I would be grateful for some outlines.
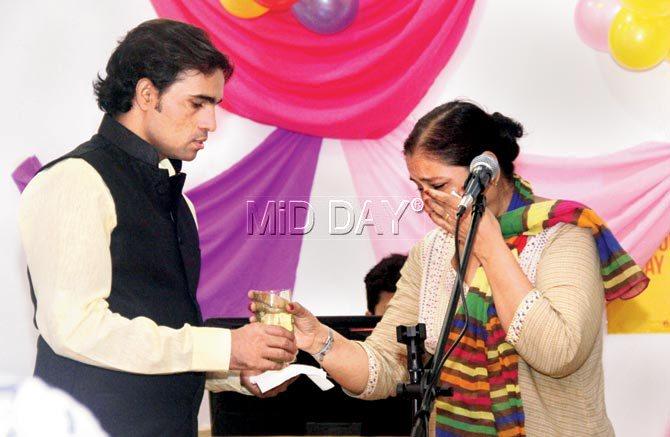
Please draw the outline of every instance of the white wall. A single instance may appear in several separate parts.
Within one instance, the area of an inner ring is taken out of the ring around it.
[[[468,97],[522,121],[529,134],[523,141],[524,151],[541,154],[586,156],[622,149],[649,140],[670,140],[670,68],[667,64],[649,73],[630,73],[620,68],[605,54],[594,52],[579,41],[571,21],[575,1],[478,0],[469,29],[454,57],[414,113],[419,116],[437,104],[456,97]],[[0,112],[3,158],[0,163],[0,197],[5,205],[0,211],[1,242],[0,271],[4,286],[0,291],[0,371],[29,376],[33,368],[35,335],[31,325],[31,308],[25,276],[25,265],[17,231],[16,216],[18,193],[9,175],[24,157],[37,154],[43,163],[58,156],[90,137],[101,119],[91,92],[91,82],[104,65],[119,36],[140,22],[156,16],[148,0],[46,1],[27,0],[5,4],[0,19],[1,84],[5,84]],[[670,418],[670,374],[665,363],[670,362],[670,335],[629,335],[607,337],[605,346],[606,392],[609,412],[619,436],[661,436]],[[319,314],[363,313],[362,275],[372,264],[372,251],[365,239],[334,240],[311,234],[305,239],[295,294]],[[186,166],[189,187],[208,179],[222,171],[262,141],[273,128],[219,112],[219,127],[198,160]],[[336,140],[325,141],[312,195],[316,196],[354,196],[341,148]]]

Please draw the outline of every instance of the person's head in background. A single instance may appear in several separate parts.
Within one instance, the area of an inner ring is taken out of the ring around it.
[[[371,316],[382,316],[386,310],[387,305],[393,296],[396,290],[396,284],[400,278],[400,271],[407,259],[407,255],[393,254],[384,258],[367,273],[364,280],[366,288],[367,298],[367,308],[366,315]]]
[[[232,76],[233,68],[227,57],[216,49],[203,29],[184,23],[165,19],[156,19],[144,22],[130,31],[120,42],[108,61],[105,78],[98,77],[94,85],[99,108],[154,147],[161,159],[170,158],[187,161],[193,160],[199,150],[203,149],[208,133],[216,130],[215,107],[222,100],[224,83]]]

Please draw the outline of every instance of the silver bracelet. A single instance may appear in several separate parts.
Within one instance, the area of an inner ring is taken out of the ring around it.
[[[332,329],[328,327],[328,336],[321,350],[315,354],[311,355],[320,363],[322,362],[326,354],[332,349],[334,342],[334,337]]]

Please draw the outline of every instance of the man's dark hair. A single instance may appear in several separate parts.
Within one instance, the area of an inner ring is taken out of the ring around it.
[[[397,254],[391,254],[383,259],[368,272],[364,280],[366,286],[367,302],[367,306],[370,313],[374,313],[375,306],[379,303],[381,291],[396,292],[396,284],[400,278],[400,271],[407,259],[407,255]]]
[[[205,31],[197,27],[181,22],[164,19],[154,19],[143,23],[128,32],[119,44],[111,56],[106,67],[106,76],[103,80],[99,74],[94,84],[94,89],[100,109],[112,116],[127,112],[131,108],[137,82],[143,78],[149,78],[160,93],[180,78],[179,74],[187,70],[196,70],[208,76],[217,69],[221,69],[227,82],[233,72],[233,67],[228,58],[214,47]]]

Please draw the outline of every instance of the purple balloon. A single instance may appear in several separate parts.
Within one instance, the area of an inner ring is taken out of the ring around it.
[[[292,12],[299,22],[309,29],[317,33],[324,34],[333,34],[341,31],[350,25],[354,20],[357,14],[359,6],[359,0],[301,0],[293,5]]]

